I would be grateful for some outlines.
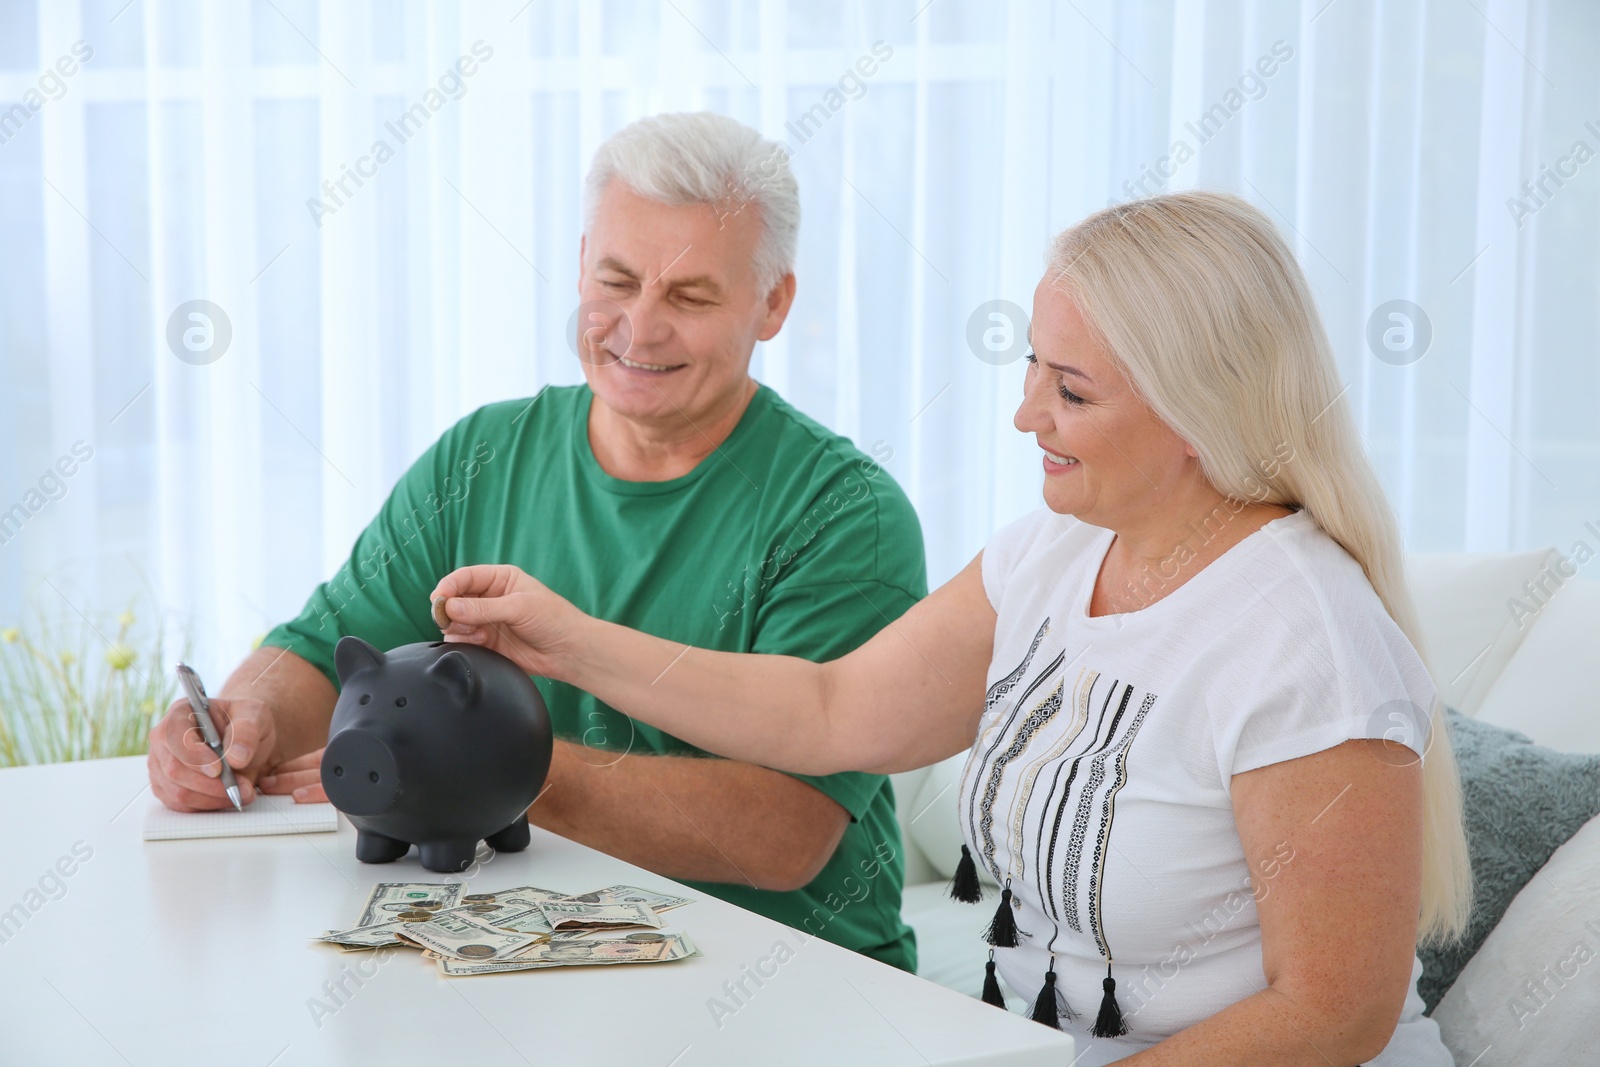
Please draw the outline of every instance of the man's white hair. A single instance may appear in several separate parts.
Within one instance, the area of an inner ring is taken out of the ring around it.
[[[762,227],[752,265],[760,293],[765,294],[794,267],[800,211],[797,184],[789,167],[787,150],[781,143],[765,140],[758,132],[729,117],[711,112],[661,114],[640,119],[617,131],[598,148],[584,184],[584,234],[591,232],[601,193],[608,182],[617,178],[639,196],[673,205],[704,203],[727,215],[755,209]]]

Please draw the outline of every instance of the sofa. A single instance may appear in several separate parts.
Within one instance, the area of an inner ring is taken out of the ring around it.
[[[1553,548],[1521,553],[1409,555],[1408,577],[1444,704],[1474,719],[1519,731],[1541,746],[1574,753],[1600,753],[1600,582],[1576,572],[1592,552],[1581,541],[1568,556]],[[937,765],[893,776],[906,859],[903,917],[917,931],[920,976],[969,995],[980,996],[987,950],[979,936],[993,910],[950,901],[947,890],[962,844],[956,812],[963,753]],[[1527,948],[1497,943],[1495,930],[1477,954],[1497,956],[1480,968],[1475,955],[1433,1015],[1461,1064],[1481,1053],[1475,1067],[1528,1062],[1514,1058],[1512,1035],[1502,1037],[1490,1054],[1481,1052],[1486,1030],[1503,1024],[1485,1019],[1486,1005],[1506,1001],[1501,988],[1518,964],[1505,956]],[[1565,927],[1549,931],[1548,959],[1560,961],[1575,936],[1590,934],[1581,919],[1594,920],[1588,942],[1600,952],[1600,884],[1590,882],[1588,915],[1580,906]],[[1553,856],[1573,878],[1582,878],[1595,861],[1599,819]],[[1525,911],[1548,915],[1561,903],[1532,897],[1553,892],[1536,877],[1511,905],[1501,925]],[[1579,1008],[1578,983],[1568,981],[1550,1001],[1567,1014]],[[1589,964],[1582,996],[1600,1005],[1600,961]],[[1600,1063],[1600,1023],[1578,1024],[1593,1042],[1594,1062]],[[1004,989],[1011,1010],[1026,1010],[1022,996]],[[1570,911],[1574,889],[1564,889]]]

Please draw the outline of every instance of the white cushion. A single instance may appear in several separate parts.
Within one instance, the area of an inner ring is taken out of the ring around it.
[[[1418,553],[1407,555],[1407,581],[1417,606],[1435,680],[1445,703],[1470,716],[1475,716],[1483,700],[1532,627],[1516,623],[1507,604],[1513,597],[1526,599],[1523,582],[1537,582],[1542,571],[1560,556],[1553,547],[1531,552],[1470,554]]]
[[[945,882],[952,878],[959,860],[963,840],[958,819],[958,799],[961,775],[967,759],[967,753],[960,753],[925,769],[917,790],[903,810],[902,831],[930,865],[936,878]],[[980,880],[992,885],[987,872],[979,867]]]
[[[938,872],[914,841],[911,831],[911,820],[917,814],[913,804],[928,773],[928,768],[919,768],[915,770],[890,775],[896,802],[896,813],[901,833],[904,856],[904,884],[909,886],[938,879]]]
[[[1542,870],[1524,887],[1432,1014],[1458,1064],[1480,1067],[1561,1067],[1600,1062],[1600,914],[1595,889],[1600,883],[1600,817],[1590,821],[1553,854]]]
[[[1521,646],[1484,698],[1475,718],[1523,732],[1540,745],[1571,752],[1600,752],[1600,582],[1577,578],[1568,581],[1530,623]]]
[[[947,880],[952,877],[959,859],[962,841],[957,814],[957,798],[960,778],[967,756],[963,753],[927,768],[917,793],[911,800],[908,827],[912,838],[937,873],[938,878]]]

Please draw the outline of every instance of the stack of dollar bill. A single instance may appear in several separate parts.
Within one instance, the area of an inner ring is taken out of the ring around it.
[[[442,883],[378,883],[370,893],[357,923],[349,929],[327,932],[315,939],[352,951],[368,951],[389,946],[417,948],[446,975],[459,976],[564,966],[675,961],[699,953],[684,933],[663,930],[661,914],[692,900],[621,884],[574,896],[527,885],[493,892],[467,893],[464,882]]]

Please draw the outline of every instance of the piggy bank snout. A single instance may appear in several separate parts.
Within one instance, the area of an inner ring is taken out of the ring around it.
[[[339,732],[327,745],[321,765],[321,777],[325,792],[335,807],[349,815],[366,816],[382,814],[394,805],[400,794],[400,779],[394,754],[382,737],[370,729],[351,728]]]

